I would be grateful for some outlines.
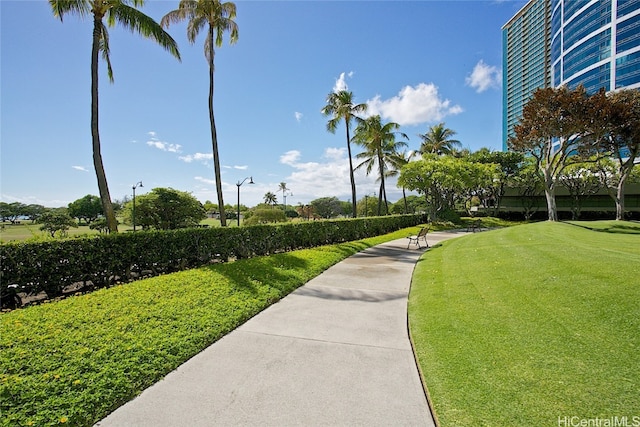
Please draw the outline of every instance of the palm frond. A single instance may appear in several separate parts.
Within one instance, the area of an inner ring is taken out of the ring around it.
[[[107,23],[112,26],[118,23],[132,32],[137,33],[145,37],[153,40],[179,60],[181,59],[177,44],[173,38],[153,19],[137,9],[121,2],[117,2],[107,11]]]
[[[187,28],[187,37],[189,41],[193,44],[199,34],[202,30],[204,28],[208,25],[208,21],[206,17],[197,14],[197,11],[190,19]]]
[[[107,67],[107,74],[110,82],[113,83],[114,79],[112,66],[110,60],[109,34],[107,28],[101,20],[96,24],[100,26],[98,27],[99,35],[99,50],[101,54],[103,59],[106,63]]]
[[[89,1],[85,0],[49,0],[49,4],[52,10],[54,17],[58,18],[62,21],[65,14],[79,15],[82,19],[86,16],[91,14],[91,6]]]

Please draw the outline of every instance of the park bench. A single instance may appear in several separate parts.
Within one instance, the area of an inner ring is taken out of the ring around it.
[[[467,229],[466,231],[468,232],[473,231],[471,232],[482,231],[482,222],[480,219],[476,219],[468,223]]]
[[[407,248],[408,250],[410,246],[413,243],[419,247],[417,248],[423,248],[420,244],[420,240],[423,240],[427,249],[429,246],[426,237],[428,232],[431,226],[427,226],[420,229],[420,231],[415,235],[408,236],[409,242]]]

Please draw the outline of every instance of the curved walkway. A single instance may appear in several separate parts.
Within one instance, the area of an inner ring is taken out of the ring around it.
[[[399,239],[360,252],[335,265],[194,357],[130,402],[121,407],[96,425],[101,427],[148,426],[356,426],[430,426],[434,424],[419,376],[407,330],[407,298],[414,266],[423,251],[413,245],[407,250],[407,239]],[[430,245],[466,232],[433,232],[427,236]]]

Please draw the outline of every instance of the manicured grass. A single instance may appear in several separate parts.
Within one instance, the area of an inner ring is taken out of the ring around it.
[[[475,234],[448,241],[426,253],[416,266],[409,302],[409,320],[420,368],[441,426],[558,426],[559,417],[606,418],[638,415],[638,390],[640,379],[640,238],[640,223],[602,221],[566,223],[536,223]]]
[[[27,308],[0,315],[0,426],[48,426],[63,423],[67,425],[90,426],[158,380],[187,360],[271,304],[275,302],[337,262],[368,247],[415,233],[417,227],[361,241],[221,264],[143,280],[52,303]]]

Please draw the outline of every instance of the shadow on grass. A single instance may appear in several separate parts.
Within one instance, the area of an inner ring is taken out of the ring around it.
[[[212,265],[206,268],[224,276],[232,283],[233,288],[248,291],[255,294],[260,286],[269,286],[278,290],[281,297],[285,295],[302,284],[295,280],[296,271],[306,271],[309,267],[309,261],[290,253],[282,253],[273,255],[240,260],[228,263]]]
[[[625,221],[598,221],[594,222],[568,221],[564,223],[592,231],[619,234],[640,234],[640,223]]]

